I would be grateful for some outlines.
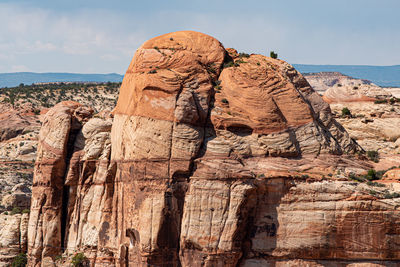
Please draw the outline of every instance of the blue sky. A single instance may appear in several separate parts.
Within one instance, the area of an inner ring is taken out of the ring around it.
[[[399,18],[400,0],[340,0],[330,1],[324,0],[244,1],[198,0],[190,1],[173,0],[131,1],[76,0],[62,1],[56,0],[14,1],[0,0],[0,72],[32,71],[37,72],[124,73],[136,49],[146,40],[164,33],[181,30],[192,30],[204,32],[217,38],[227,47],[233,47],[240,51],[251,53],[269,54],[270,50],[276,50],[281,58],[293,64],[396,65],[400,64],[400,22]]]

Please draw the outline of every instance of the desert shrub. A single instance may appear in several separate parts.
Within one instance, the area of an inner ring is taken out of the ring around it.
[[[25,267],[27,264],[27,258],[26,254],[22,253],[19,254],[13,258],[11,265],[11,267]]]
[[[387,103],[387,100],[385,99],[378,99],[374,101],[374,104],[383,104]]]
[[[239,57],[242,58],[242,57],[247,58],[251,57],[250,56],[249,54],[245,53],[239,53]]]
[[[270,57],[274,59],[277,59],[278,58],[278,54],[273,51],[270,52]]]
[[[234,62],[232,61],[228,61],[230,62],[224,63],[223,68],[227,68],[232,67],[234,66]]]
[[[24,209],[23,211],[22,209],[22,214],[29,213],[31,211],[28,209]]]
[[[393,193],[386,193],[384,196],[385,199],[400,198],[400,193],[395,192]]]
[[[78,253],[74,255],[71,260],[71,265],[75,267],[81,267],[88,266],[88,260],[84,254],[82,253]]]
[[[370,180],[368,181],[375,180],[378,178],[376,174],[376,171],[374,169],[370,169],[367,174],[366,177],[366,179]]]
[[[13,208],[10,213],[11,215],[15,215],[16,214],[21,213],[21,209],[18,207],[13,207]]]
[[[365,179],[354,174],[355,173],[350,173],[349,176],[350,179],[358,182],[365,182]]]
[[[379,155],[378,151],[372,150],[368,151],[367,152],[367,157],[371,160],[375,162],[379,162]]]
[[[368,181],[367,184],[367,185],[371,186],[380,187],[385,187],[385,185],[380,183]]]
[[[222,103],[227,104],[230,102],[225,98],[224,97],[221,101]]]
[[[351,112],[350,111],[347,107],[343,107],[342,112],[341,110],[342,114],[342,117],[351,116]]]
[[[377,195],[377,191],[373,190],[369,190],[370,195],[374,195],[373,196]]]

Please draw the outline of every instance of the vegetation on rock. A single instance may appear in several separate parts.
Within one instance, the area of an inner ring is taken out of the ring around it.
[[[22,253],[18,254],[15,258],[14,256],[13,260],[11,264],[11,267],[25,267],[27,264],[27,258],[26,254]]]
[[[78,253],[74,255],[71,260],[71,265],[74,267],[83,267],[88,266],[88,260],[84,254],[82,253]]]

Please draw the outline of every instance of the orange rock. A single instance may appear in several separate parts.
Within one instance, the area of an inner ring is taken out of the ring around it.
[[[400,168],[396,168],[389,170],[383,175],[382,180],[389,180],[396,181],[400,182]]]
[[[265,134],[276,132],[280,132],[291,127],[297,127],[311,122],[314,120],[311,109],[296,87],[285,74],[283,69],[287,66],[283,61],[266,57],[259,55],[252,55],[248,58],[244,58],[234,61],[240,66],[225,67],[220,76],[222,90],[216,92],[215,99],[215,105],[222,108],[221,112],[216,113],[212,117],[213,124],[218,128],[228,129],[230,127],[248,127],[252,129],[254,133]]]
[[[205,34],[187,31],[166,34],[152,39],[146,42],[137,50],[124,78],[120,91],[118,102],[113,114],[133,115],[171,121],[180,121],[174,115],[178,97],[182,93],[194,91],[196,103],[200,119],[204,121],[207,115],[209,101],[212,88],[212,79],[218,76],[225,54],[225,50],[219,41]]]
[[[400,214],[398,208],[368,195],[367,185],[325,178],[321,175],[337,168],[359,172],[372,167],[351,155],[359,148],[342,127],[334,120],[329,107],[300,74],[288,63],[259,55],[240,54],[230,48],[228,54],[219,41],[205,34],[187,31],[166,34],[147,41],[137,51],[123,80],[110,134],[111,123],[99,118],[88,120],[91,110],[72,103],[65,103],[49,110],[42,128],[35,171],[29,238],[29,266],[37,266],[45,259],[54,260],[61,246],[66,246],[68,255],[82,250],[94,266],[261,266],[278,261],[317,266],[320,259],[331,265],[344,258],[348,264],[373,260],[400,260],[400,245],[395,242],[400,236],[397,226]]]

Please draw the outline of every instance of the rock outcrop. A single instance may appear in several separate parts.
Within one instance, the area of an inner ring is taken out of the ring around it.
[[[25,253],[27,249],[27,238],[28,222],[29,216],[27,213],[21,214],[12,214],[2,213],[0,216],[0,267],[12,266],[10,264],[15,256],[21,253]]]
[[[62,102],[47,112],[40,134],[33,186],[28,238],[28,253],[29,267],[56,261],[56,256],[63,253],[67,258],[57,264],[68,264],[68,257],[82,251],[94,266],[296,266],[316,266],[344,261],[350,264],[391,264],[400,258],[399,198],[384,199],[382,188],[372,194],[368,185],[344,181],[339,172],[362,172],[371,167],[370,163],[357,158],[353,154],[361,149],[333,117],[330,108],[299,73],[286,62],[258,55],[239,54],[232,49],[226,50],[216,39],[201,33],[186,31],[163,35],[145,42],[137,51],[124,77],[112,124],[108,118],[91,118],[91,110],[76,103]]]
[[[314,73],[305,75],[307,80],[317,92],[323,93],[323,99],[329,103],[344,102],[369,101],[373,101],[376,99],[384,99],[392,97],[392,94],[388,91],[378,86],[367,80],[353,78],[337,72],[324,72],[320,73]]]
[[[356,79],[336,72],[307,73],[305,77],[315,90],[320,93],[325,101],[329,103],[332,110],[336,115],[338,122],[349,132],[350,136],[354,139],[366,150],[377,151],[382,155],[392,156],[400,153],[400,133],[398,129],[400,126],[400,102],[395,98],[399,96],[397,88],[382,88],[366,80]],[[350,116],[342,116],[342,109],[347,108],[351,114]]]

